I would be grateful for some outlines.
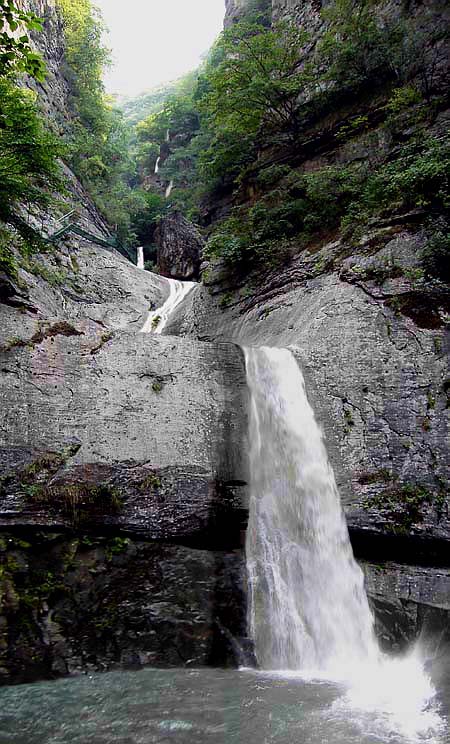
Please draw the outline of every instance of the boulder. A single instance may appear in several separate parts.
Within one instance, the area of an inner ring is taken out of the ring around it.
[[[190,280],[198,278],[204,243],[203,239],[196,227],[179,212],[174,212],[161,221],[155,233],[155,242],[158,247],[157,254],[157,265],[159,273],[170,278],[182,280]]]

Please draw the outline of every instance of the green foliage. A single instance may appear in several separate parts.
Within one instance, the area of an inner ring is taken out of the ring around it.
[[[430,235],[423,253],[422,263],[428,275],[434,278],[437,278],[450,283],[450,232],[448,223],[443,217],[436,222]]]
[[[34,93],[24,88],[19,88],[7,77],[0,77],[0,117],[2,124],[0,128],[0,221],[15,227],[16,235],[2,225],[0,232],[0,266],[9,274],[15,274],[15,262],[11,248],[13,243],[29,249],[43,246],[38,233],[28,223],[19,210],[19,206],[24,206],[30,211],[37,207],[47,206],[52,200],[51,192],[63,186],[57,158],[61,155],[61,147],[54,136],[46,130],[34,102]]]
[[[358,163],[345,166],[328,166],[313,172],[301,173],[278,166],[262,171],[263,185],[271,183],[273,189],[250,207],[236,209],[233,215],[217,226],[209,238],[205,253],[208,258],[222,258],[231,265],[248,268],[256,264],[282,262],[286,255],[286,240],[296,242],[298,248],[313,236],[341,226],[349,233],[370,216],[392,207],[407,209],[426,206],[442,212],[448,207],[448,177],[450,161],[449,141],[417,136],[397,150],[397,158],[376,164]],[[448,269],[448,228],[441,222],[441,226],[432,236],[425,251],[424,264],[429,274],[444,278]],[[381,281],[392,275],[396,267],[387,267],[370,277]],[[421,279],[424,274],[420,271],[410,278],[413,282]]]
[[[423,520],[425,506],[435,503],[439,511],[440,507],[439,498],[436,499],[435,494],[423,486],[416,484],[407,483],[402,485],[395,485],[364,500],[362,504],[363,508],[368,510],[375,508],[389,521],[387,527],[393,530],[409,530],[416,524]]]
[[[121,106],[126,122],[131,125],[136,125],[146,119],[150,116],[161,111],[167,98],[176,92],[178,85],[178,81],[174,81],[154,88],[133,98],[124,101]]]
[[[323,11],[323,17],[328,23],[328,28],[318,46],[317,55],[325,69],[324,80],[331,84],[331,93],[336,87],[341,92],[357,92],[370,81],[380,82],[395,76],[394,62],[392,53],[401,43],[401,28],[398,22],[381,25],[374,11],[374,2],[357,0],[337,0]]]
[[[133,234],[129,235],[131,228],[131,216],[138,208],[139,198],[133,194],[129,183],[133,176],[134,165],[130,156],[131,133],[124,124],[122,115],[105,95],[102,79],[104,67],[109,62],[109,52],[103,45],[102,38],[104,27],[98,11],[90,0],[57,0],[63,16],[66,42],[66,60],[67,74],[72,94],[72,103],[77,116],[72,125],[69,147],[69,163],[110,223],[116,227],[119,238],[124,243],[133,242]]]
[[[4,272],[9,276],[15,278],[17,274],[17,265],[12,248],[15,237],[12,231],[0,224],[0,272]]]
[[[167,212],[167,205],[166,201],[162,195],[156,193],[141,191],[134,192],[138,199],[135,204],[135,207],[132,213],[132,228],[139,244],[145,246],[149,246],[152,242],[155,228],[159,221]]]
[[[248,225],[240,225],[245,213],[237,212],[215,229],[207,248],[210,256],[222,256],[230,264],[238,262],[247,266],[256,257],[272,262],[276,251],[272,242],[301,236],[302,243],[315,232],[335,227],[344,219],[344,227],[363,220],[368,214],[383,208],[383,203],[393,198],[403,205],[418,204],[426,195],[437,183],[439,194],[445,185],[444,173],[432,151],[434,144],[420,154],[403,146],[395,163],[336,166],[297,178],[297,184],[288,184],[288,167],[273,165],[258,172],[258,151],[288,142],[299,146],[318,117],[339,101],[364,94],[368,83],[379,88],[396,82],[385,109],[388,123],[393,126],[399,117],[411,111],[415,116],[423,94],[408,78],[418,69],[414,61],[428,39],[412,39],[410,22],[401,18],[383,19],[371,0],[337,0],[322,12],[328,28],[314,50],[309,47],[308,35],[292,23],[277,24],[270,28],[251,16],[226,30],[213,48],[195,82],[167,100],[162,110],[138,126],[139,141],[167,147],[169,154],[161,168],[161,177],[174,180],[177,188],[172,198],[177,207],[196,218],[196,203],[206,195],[211,199],[217,191],[239,186],[250,173],[259,192],[270,189],[272,196],[254,204],[245,216]],[[371,125],[365,113],[355,115],[338,129],[337,138],[347,140]],[[158,149],[152,148],[146,167],[154,167]],[[170,142],[164,145],[167,129],[171,133]]]
[[[394,89],[385,107],[389,114],[394,117],[402,113],[410,107],[422,102],[422,97],[416,86],[410,84]]]
[[[34,13],[22,11],[14,0],[0,0],[0,76],[10,73],[24,72],[29,74],[37,80],[42,81],[45,76],[45,66],[40,55],[35,53],[31,45],[29,33],[33,31],[38,31],[42,29],[42,22]]]
[[[200,100],[201,108],[217,130],[223,128],[226,132],[255,137],[261,128],[269,132],[287,131],[295,135],[298,128],[298,109],[296,101],[311,79],[305,68],[299,69],[299,62],[307,37],[304,31],[291,24],[279,24],[268,30],[262,24],[242,22],[225,31],[220,41],[221,61],[216,65],[210,65],[207,71],[207,92]]]
[[[127,552],[130,541],[128,538],[116,537],[107,541],[105,548],[105,554],[108,561],[112,560],[116,556]]]
[[[397,158],[381,166],[367,181],[361,200],[368,208],[392,207],[393,203],[409,207],[420,207],[431,206],[441,209],[446,209],[449,205],[448,196],[450,156],[450,139],[426,137],[422,135],[403,145]]]

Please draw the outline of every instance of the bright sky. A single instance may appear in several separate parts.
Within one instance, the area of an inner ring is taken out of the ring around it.
[[[110,31],[105,41],[112,50],[114,66],[106,75],[105,81],[108,92],[132,96],[161,83],[176,79],[197,66],[203,53],[207,51],[221,30],[225,11],[223,0],[95,0],[95,4],[101,9],[105,21]]]

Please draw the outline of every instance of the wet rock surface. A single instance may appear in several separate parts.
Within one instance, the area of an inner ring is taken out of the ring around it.
[[[416,213],[378,226],[355,246],[337,238],[298,254],[288,266],[260,277],[257,289],[232,281],[224,267],[211,267],[206,287],[196,289],[165,330],[190,339],[144,337],[138,333],[149,311],[162,305],[168,288],[161,278],[139,270],[116,252],[70,237],[19,271],[19,284],[0,276],[0,682],[23,682],[75,672],[123,667],[236,664],[239,638],[245,634],[244,563],[239,547],[245,520],[246,391],[242,355],[233,344],[291,346],[301,364],[311,401],[326,435],[327,446],[342,495],[355,551],[361,558],[383,646],[399,650],[417,636],[448,642],[448,545],[450,536],[447,457],[448,433],[447,297],[441,282],[423,282],[418,259],[427,242]],[[178,216],[160,229],[160,269],[169,276],[186,279],[197,275],[202,245],[196,230]],[[45,55],[50,74],[40,94],[43,107],[60,132],[70,126],[69,90],[59,71],[63,56],[57,16],[52,12],[46,18]],[[98,235],[108,236],[108,228],[75,178],[68,172],[70,195],[64,213],[79,203],[83,226]],[[315,28],[319,23],[318,4],[273,0],[274,18],[295,12]],[[319,132],[310,149],[318,164],[334,142]],[[350,157],[370,157],[370,144],[353,140]],[[229,0],[227,20],[237,18],[247,2]],[[48,235],[56,230],[60,214],[40,216]],[[216,217],[226,215],[232,201],[229,194],[224,205],[216,205]],[[37,0],[46,13],[50,4]]]
[[[450,641],[449,625],[450,611],[450,570],[446,568],[431,570],[421,567],[389,562],[374,564],[363,561],[360,563],[365,575],[367,589],[375,617],[377,635],[383,648],[390,651],[403,651],[418,638],[427,657],[432,659],[445,652]]]
[[[221,530],[234,521],[227,538],[238,545],[242,490],[246,480],[245,461],[241,446],[246,430],[246,390],[241,351],[231,344],[214,345],[143,334],[100,333],[96,325],[85,322],[76,326],[49,324],[38,339],[32,337],[3,352],[0,382],[2,459],[1,464],[0,524],[59,528],[72,526],[80,519],[93,528],[115,527],[137,535],[157,539],[191,539],[214,545],[222,542]]]
[[[424,234],[405,225],[375,228],[358,250],[340,241],[323,245],[318,252],[302,252],[286,267],[268,274],[256,291],[243,280],[237,287],[222,265],[209,267],[207,286],[197,288],[188,298],[183,316],[175,315],[167,330],[209,341],[230,340],[244,345],[290,347],[302,367],[309,397],[324,432],[327,448],[339,486],[355,555],[362,559],[369,596],[376,618],[376,631],[384,648],[400,652],[419,636],[430,658],[438,661],[448,653],[450,612],[449,557],[450,538],[448,448],[449,434],[447,301],[443,284],[421,280],[417,267],[426,242]]]

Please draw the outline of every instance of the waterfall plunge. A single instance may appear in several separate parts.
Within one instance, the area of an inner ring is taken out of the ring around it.
[[[354,560],[334,478],[319,428],[307,399],[301,372],[291,352],[284,349],[261,348],[246,351],[247,373],[252,396],[250,428],[251,451],[250,456],[252,489],[247,549],[251,594],[251,623],[258,661],[263,668],[329,672],[334,676],[352,662],[368,661],[376,656],[377,649],[372,630],[373,620],[364,589],[362,573]]]
[[[294,357],[288,349],[262,348],[245,350],[247,377],[251,395],[250,428],[250,465],[251,487],[250,510],[246,549],[250,600],[249,619],[258,663],[262,669],[299,674],[304,677],[328,679],[346,683],[347,692],[334,706],[333,715],[355,716],[355,711],[373,711],[380,715],[380,725],[386,733],[393,730],[408,736],[408,741],[437,742],[444,724],[437,711],[434,688],[425,672],[418,645],[403,659],[389,658],[380,653],[373,631],[373,620],[364,588],[363,576],[354,559],[336,484],[319,428],[306,396],[303,377]]]
[[[143,247],[138,247],[137,250],[137,268],[144,270],[144,251]]]

